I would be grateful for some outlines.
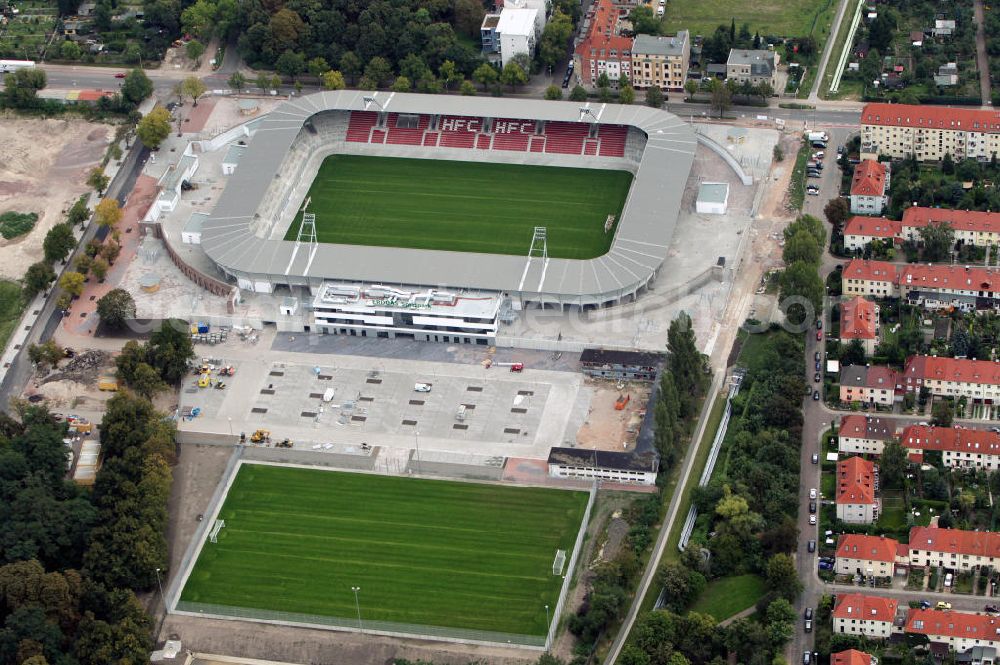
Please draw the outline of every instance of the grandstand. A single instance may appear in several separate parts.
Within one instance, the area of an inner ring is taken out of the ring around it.
[[[637,106],[354,91],[322,92],[290,100],[259,121],[243,160],[202,229],[202,246],[209,258],[244,291],[271,292],[288,287],[307,287],[314,293],[326,282],[477,290],[510,298],[515,309],[528,304],[594,306],[634,298],[654,280],[666,258],[696,146],[693,128],[666,111]],[[347,245],[284,239],[324,158],[340,153],[467,161],[482,161],[631,171],[635,176],[608,252],[594,259],[550,258],[545,251],[523,256],[390,247]]]

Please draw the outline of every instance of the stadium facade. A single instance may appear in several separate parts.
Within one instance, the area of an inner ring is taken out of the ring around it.
[[[328,332],[392,337],[417,331],[417,339],[440,339],[429,332],[464,333],[440,341],[493,342],[497,321],[507,312],[533,306],[586,307],[620,303],[641,295],[664,267],[698,140],[691,126],[669,112],[640,106],[356,91],[328,91],[291,99],[259,120],[242,160],[202,227],[201,246],[217,268],[243,290],[268,293],[307,288],[312,297],[317,329]],[[590,260],[550,258],[540,242],[523,256],[321,243],[301,232],[297,241],[283,239],[301,206],[320,162],[327,156],[343,152],[443,159],[624,169],[635,175],[608,253]],[[464,302],[471,315],[456,317],[454,308]],[[389,299],[372,296],[392,290],[396,293]]]

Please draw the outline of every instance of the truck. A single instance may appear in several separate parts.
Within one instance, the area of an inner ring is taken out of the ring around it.
[[[329,403],[333,400],[335,393],[335,388],[327,388],[324,393],[322,398],[323,402]]]
[[[29,69],[35,67],[35,62],[28,60],[0,60],[0,73],[4,74],[13,72],[22,69]]]
[[[825,132],[814,131],[810,131],[806,133],[806,138],[811,142],[816,141],[820,141],[825,142],[829,141],[829,135]]]

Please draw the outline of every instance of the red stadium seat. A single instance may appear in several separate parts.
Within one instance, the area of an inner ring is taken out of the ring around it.
[[[504,119],[497,119],[493,123],[493,139],[492,146],[494,150],[520,151],[524,152],[528,151],[530,140],[536,129],[535,123],[531,121]]]
[[[351,111],[346,137],[347,142],[357,142],[368,143],[370,140],[371,130],[377,122],[378,117],[376,112],[360,111]]]
[[[440,138],[439,145],[444,147],[461,148],[471,148],[475,146],[477,134],[481,131],[482,125],[481,119],[467,117],[446,115],[441,117],[439,123]]]
[[[387,125],[388,130],[386,143],[390,144],[413,145],[419,146],[423,144],[423,135],[429,124],[429,116],[421,115],[418,118],[418,126],[415,128],[406,128],[398,126],[399,118],[399,114],[395,113],[389,113]]]
[[[552,153],[582,155],[583,151],[584,141],[590,133],[590,123],[580,123],[551,121],[545,124],[545,152]]]
[[[600,148],[599,153],[602,156],[619,157],[625,157],[625,148],[628,131],[628,127],[617,125],[601,125],[599,129]]]

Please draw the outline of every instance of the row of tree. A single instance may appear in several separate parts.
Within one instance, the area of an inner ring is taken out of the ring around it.
[[[786,267],[780,278],[780,288],[781,306],[788,321],[794,325],[801,325],[809,322],[816,318],[822,310],[825,287],[818,270],[826,239],[826,232],[822,221],[810,215],[804,215],[784,229],[784,238],[783,259]]]
[[[151,623],[129,588],[105,583],[88,566],[94,544],[93,531],[102,518],[101,509],[92,502],[87,492],[65,479],[67,449],[63,443],[67,425],[57,422],[44,407],[18,405],[18,419],[0,413],[0,564],[0,661],[1,665],[105,665],[109,663],[137,663],[149,661]]]
[[[151,398],[169,385],[178,386],[187,373],[189,362],[194,356],[194,350],[186,324],[178,320],[168,320],[158,329],[154,331],[147,343],[140,343],[133,340],[126,343],[116,360],[117,376],[128,386],[144,397]],[[105,321],[119,327],[129,318],[126,311],[125,316],[119,321]],[[119,289],[116,298],[130,298],[129,294]],[[134,303],[130,312],[134,317]]]
[[[48,114],[58,114],[67,108],[62,102],[56,101],[47,102],[37,95],[47,84],[47,76],[44,70],[35,67],[19,69],[4,76],[4,89],[0,97],[0,107],[26,111],[43,111]],[[141,69],[134,69],[126,74],[119,92],[100,98],[95,109],[102,113],[112,113],[126,116],[135,111],[142,101],[152,94],[153,88],[151,81]],[[82,109],[90,108],[83,105]]]

